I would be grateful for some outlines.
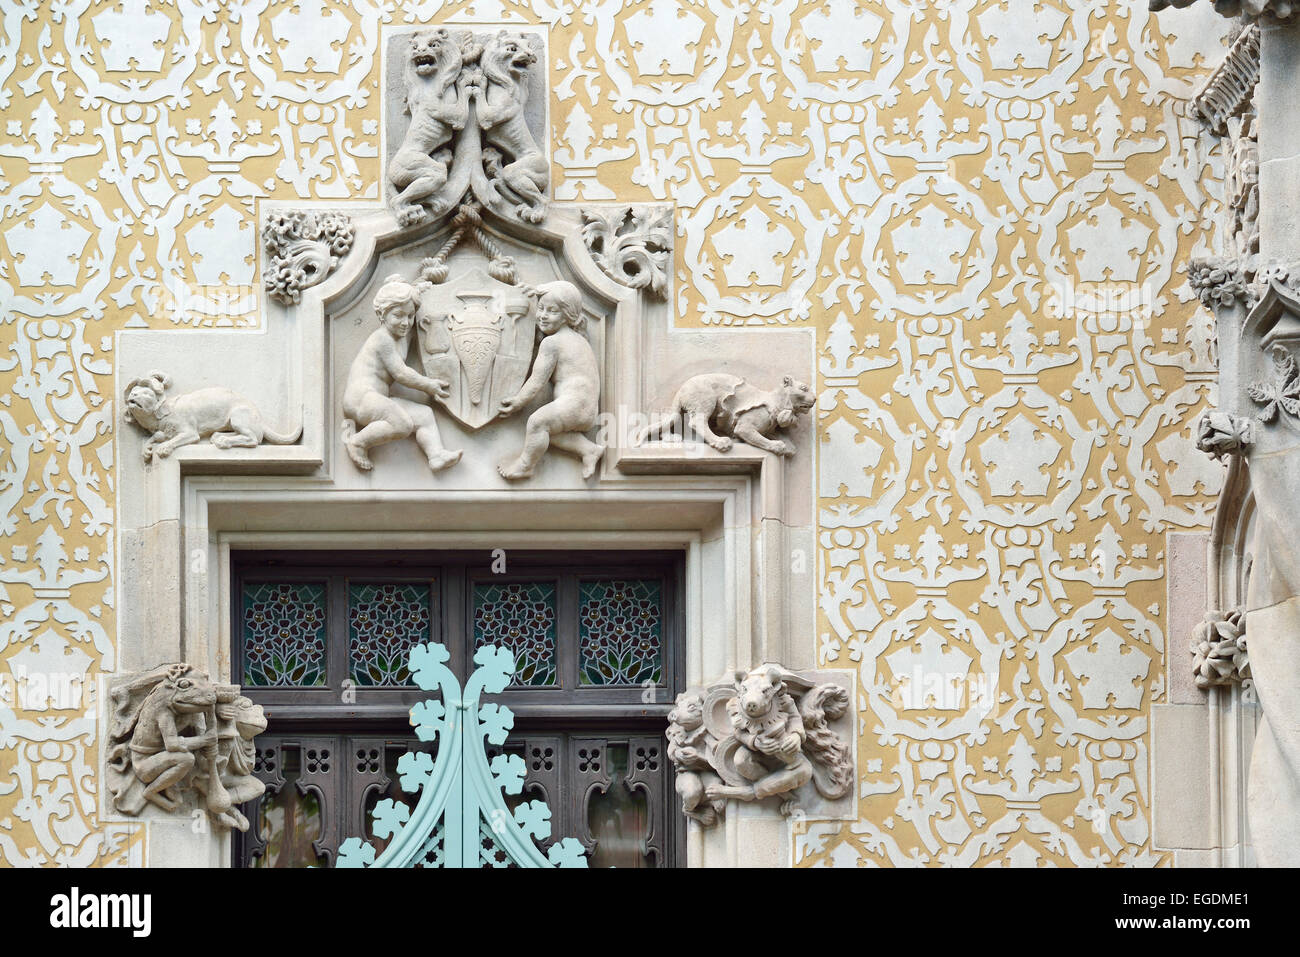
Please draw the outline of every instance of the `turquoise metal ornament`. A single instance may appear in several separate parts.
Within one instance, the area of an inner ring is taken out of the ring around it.
[[[415,810],[389,799],[377,803],[372,816],[374,834],[392,839],[381,855],[361,838],[349,838],[339,848],[337,867],[456,867],[505,866],[498,851],[519,867],[587,867],[583,845],[572,836],[559,840],[545,855],[534,842],[551,836],[550,809],[543,801],[522,802],[512,813],[504,797],[521,793],[527,769],[519,755],[500,754],[489,762],[484,744],[503,745],[515,718],[507,706],[478,702],[482,694],[498,694],[506,688],[515,670],[515,658],[508,650],[495,646],[480,647],[473,656],[477,668],[462,688],[446,663],[450,656],[442,644],[424,643],[411,647],[408,664],[416,686],[438,695],[411,707],[411,722],[420,741],[438,741],[437,760],[424,752],[409,751],[398,760],[399,783],[405,792],[422,794]]]

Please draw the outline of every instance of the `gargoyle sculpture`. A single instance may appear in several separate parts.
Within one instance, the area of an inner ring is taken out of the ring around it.
[[[114,719],[109,738],[107,776],[114,807],[123,814],[138,815],[147,803],[171,812],[181,806],[186,788],[197,792],[213,822],[245,832],[250,824],[236,806],[262,795],[265,785],[253,775],[254,756],[253,738],[267,727],[261,706],[240,695],[238,686],[214,683],[187,664],[167,664],[135,676],[111,691]]]
[[[662,438],[678,429],[684,434],[687,425],[717,451],[728,452],[736,440],[782,456],[794,456],[797,447],[789,440],[776,438],[776,432],[793,427],[799,415],[805,414],[816,404],[816,398],[809,386],[787,375],[776,390],[762,391],[737,376],[720,373],[693,376],[681,386],[674,397],[672,412],[659,422],[643,430],[636,439],[639,445],[652,438]]]
[[[677,789],[687,815],[707,826],[716,822],[726,800],[756,801],[771,797],[781,798],[781,812],[789,817],[799,809],[798,789],[811,781],[817,792],[831,801],[846,796],[852,787],[854,772],[850,750],[828,723],[845,715],[850,705],[848,690],[834,683],[817,684],[801,675],[768,664],[748,672],[737,671],[733,680],[686,692],[677,699],[668,730],[669,755],[677,771]]]
[[[168,456],[178,448],[210,437],[213,445],[220,449],[258,447],[262,442],[284,445],[296,443],[301,435],[301,427],[293,433],[280,433],[267,429],[256,406],[241,395],[222,387],[205,388],[164,399],[164,394],[171,384],[171,378],[163,372],[154,371],[141,378],[132,379],[125,388],[125,420],[151,434],[142,451],[145,464]]]

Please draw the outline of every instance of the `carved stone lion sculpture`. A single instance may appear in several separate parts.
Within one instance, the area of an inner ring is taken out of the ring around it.
[[[483,136],[482,171],[487,181],[477,181],[475,191],[490,207],[511,209],[525,222],[540,223],[547,214],[548,202],[545,192],[549,183],[550,167],[527,125],[525,111],[529,93],[528,77],[541,52],[534,35],[502,30],[485,43],[480,60],[481,78],[476,98],[477,120]]]
[[[406,134],[389,164],[387,177],[395,191],[394,206],[400,225],[409,226],[444,212],[459,197],[439,197],[448,182],[452,154],[450,146],[454,134],[465,127],[469,114],[470,84],[459,82],[466,58],[474,55],[470,35],[464,31],[454,32],[440,28],[412,35],[405,71],[406,107],[411,119]]]
[[[135,676],[114,688],[111,695],[115,715],[109,737],[107,780],[115,809],[125,814],[136,815],[149,803],[169,812],[181,807],[184,789],[192,789],[200,795],[211,818],[219,825],[246,831],[250,823],[235,806],[262,795],[265,785],[253,775],[254,748],[251,740],[267,726],[261,707],[239,694],[238,686],[215,684],[186,664],[167,664]]]
[[[661,438],[677,429],[685,431],[686,423],[712,447],[721,452],[729,452],[735,439],[782,456],[793,456],[797,448],[789,440],[776,438],[777,432],[793,427],[799,416],[807,413],[816,404],[816,398],[809,386],[787,375],[777,389],[763,392],[740,377],[719,373],[693,376],[680,387],[673,400],[673,409],[669,416],[642,431],[637,439],[638,445],[653,437]]]
[[[704,825],[715,823],[728,798],[749,802],[772,797],[781,798],[781,812],[788,816],[799,810],[799,789],[810,782],[820,796],[833,801],[850,793],[854,775],[850,749],[827,724],[846,715],[850,703],[847,689],[833,682],[818,684],[796,673],[770,665],[735,674],[734,679],[680,695],[669,718],[669,755],[677,770],[677,787],[687,814]]]
[[[296,443],[301,435],[301,427],[292,434],[280,433],[267,429],[257,408],[249,400],[226,388],[210,387],[164,399],[164,394],[171,384],[170,376],[154,370],[142,378],[132,379],[125,388],[125,421],[136,425],[151,434],[142,451],[146,464],[168,456],[178,448],[209,437],[217,448],[254,448],[263,442],[284,445]]]

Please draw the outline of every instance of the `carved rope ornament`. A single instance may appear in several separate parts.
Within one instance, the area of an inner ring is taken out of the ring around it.
[[[137,815],[149,804],[169,813],[183,807],[187,793],[195,794],[215,825],[246,831],[250,824],[236,806],[262,795],[266,786],[254,775],[255,753],[253,738],[267,727],[262,708],[240,694],[239,686],[215,683],[188,664],[167,664],[130,677],[112,688],[113,723],[109,734],[106,777],[114,808],[127,815]]]
[[[575,837],[561,838],[544,855],[535,842],[550,838],[552,812],[539,800],[522,802],[511,812],[505,796],[521,795],[526,772],[525,761],[515,754],[500,754],[489,761],[484,744],[503,745],[513,724],[513,714],[507,706],[480,702],[481,695],[502,693],[515,671],[515,658],[509,650],[491,645],[478,648],[473,659],[478,666],[462,688],[446,664],[450,655],[442,644],[424,643],[412,646],[408,661],[414,683],[424,691],[439,693],[441,701],[432,697],[411,708],[411,722],[420,741],[438,743],[436,760],[426,752],[411,749],[396,764],[402,790],[421,795],[414,810],[389,798],[378,802],[372,814],[374,835],[391,839],[382,854],[360,838],[350,838],[340,846],[337,867],[443,867],[505,866],[498,857],[503,854],[519,867],[587,867],[583,846]]]

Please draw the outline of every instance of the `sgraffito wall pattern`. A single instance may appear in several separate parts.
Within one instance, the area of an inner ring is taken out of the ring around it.
[[[258,201],[379,198],[380,29],[409,23],[514,21],[549,24],[554,195],[560,200],[676,201],[676,307],[684,325],[814,324],[819,338],[819,378],[819,663],[860,672],[860,813],[857,822],[796,823],[793,858],[798,865],[1153,865],[1165,860],[1152,845],[1148,709],[1164,695],[1166,655],[1181,665],[1186,637],[1165,635],[1165,533],[1207,525],[1222,469],[1193,449],[1191,423],[1214,389],[1212,327],[1180,268],[1194,252],[1212,251],[1222,186],[1215,144],[1187,112],[1190,93],[1222,56],[1228,24],[1204,8],[1148,14],[1144,0],[534,0],[379,0],[4,0],[0,61],[0,337],[0,863],[113,865],[143,860],[140,827],[99,823],[95,707],[84,692],[114,668],[114,331],[259,323]]]

